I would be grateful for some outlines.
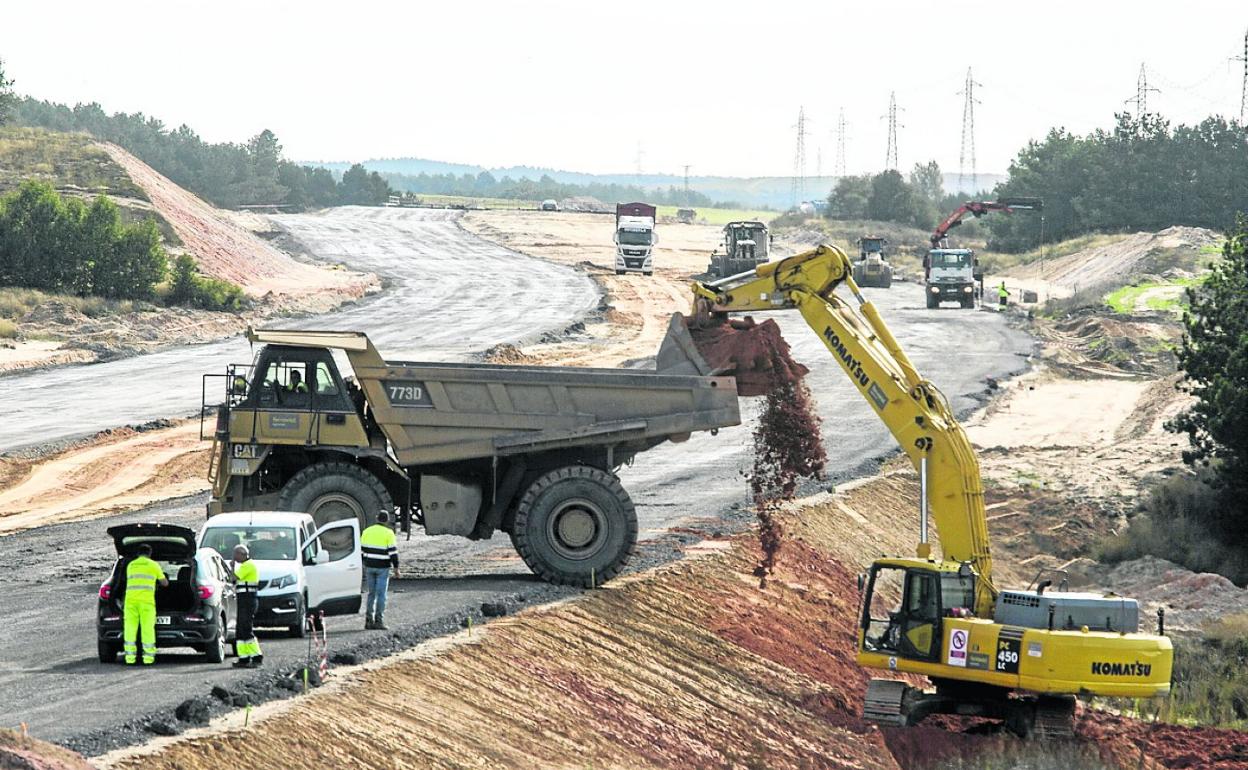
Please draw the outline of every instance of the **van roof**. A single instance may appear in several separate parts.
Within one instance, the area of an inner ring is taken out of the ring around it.
[[[279,525],[297,526],[313,520],[310,514],[303,512],[275,511],[246,511],[215,514],[206,521],[206,527],[217,526],[259,525]]]

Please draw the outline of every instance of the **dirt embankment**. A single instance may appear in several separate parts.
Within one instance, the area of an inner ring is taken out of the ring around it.
[[[243,226],[227,212],[221,211],[171,182],[125,150],[111,144],[97,144],[92,147],[101,151],[148,201],[129,201],[159,215],[163,227],[177,239],[169,248],[171,255],[190,253],[203,274],[240,285],[254,306],[240,314],[130,302],[134,309],[119,309],[102,302],[85,309],[82,302],[54,299],[36,304],[16,320],[17,340],[0,342],[0,374],[67,364],[92,362],[149,352],[173,345],[206,342],[237,335],[249,325],[277,313],[324,312],[379,288],[377,277],[353,272],[339,266],[323,266],[297,261]]]

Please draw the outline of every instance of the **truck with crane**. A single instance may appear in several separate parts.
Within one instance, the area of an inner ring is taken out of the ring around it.
[[[653,275],[653,258],[654,248],[658,241],[656,229],[657,208],[652,205],[638,202],[617,204],[615,230],[613,239],[616,245],[615,271],[618,276],[630,272],[639,272],[647,276]]]
[[[963,714],[999,720],[1019,735],[1070,735],[1076,695],[1148,698],[1169,695],[1174,651],[1159,613],[1157,634],[1142,631],[1138,602],[1112,593],[1069,591],[1041,573],[1027,588],[1003,588],[995,581],[980,469],[975,451],[944,395],[918,372],[853,277],[853,263],[842,250],[825,245],[726,280],[694,284],[691,324],[726,324],[731,313],[797,309],[907,455],[919,477],[919,537],[915,556],[877,559],[859,579],[861,606],[856,659],[860,665],[894,674],[916,674],[929,677],[930,690],[892,678],[872,679],[865,694],[864,718],[891,726],[911,726],[934,714]],[[929,537],[929,519],[939,531],[941,555],[935,556]],[[835,289],[846,287],[852,299],[841,298]]]
[[[926,308],[933,309],[947,301],[957,301],[962,308],[974,308],[976,297],[983,297],[983,274],[973,250],[964,248],[948,248],[948,232],[961,225],[966,214],[978,218],[990,212],[1039,211],[1043,209],[1042,199],[1031,197],[1004,197],[994,201],[973,201],[965,202],[938,224],[930,237],[931,248],[923,259]]]
[[[231,365],[224,375],[204,375],[203,414],[216,413],[208,516],[235,511],[293,511],[310,513],[319,527],[341,519],[357,519],[361,529],[375,523],[378,512],[395,513],[408,531],[414,521],[428,534],[484,539],[505,531],[531,570],[550,582],[591,587],[610,579],[624,567],[634,550],[639,527],[632,500],[615,473],[643,452],[667,441],[682,442],[695,433],[740,424],[734,378],[670,373],[664,368],[650,371],[420,362],[384,360],[363,332],[248,330],[249,342],[261,345],[252,363]],[[226,391],[210,398],[208,383],[224,377]],[[346,358],[355,379],[344,378],[334,354]]]

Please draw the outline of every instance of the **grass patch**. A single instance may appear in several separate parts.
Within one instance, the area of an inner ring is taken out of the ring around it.
[[[430,194],[419,193],[421,194],[413,194],[416,200],[422,203],[441,206],[497,209],[517,209],[538,208],[540,201],[530,200],[461,196]]]
[[[129,313],[141,308],[142,304],[131,300],[112,300],[94,296],[82,297],[71,295],[49,293],[33,289],[17,287],[0,287],[0,321],[18,322],[34,309],[43,305],[54,302],[62,304],[79,313],[91,318],[98,318],[112,315]]]
[[[147,196],[88,134],[56,132],[38,128],[10,126],[0,128],[0,192],[15,188],[26,179],[39,179],[47,182],[63,192],[90,195],[102,194],[147,200]]]
[[[1173,287],[1190,287],[1198,285],[1203,282],[1204,276],[1184,278],[1169,282],[1145,282],[1123,287],[1105,295],[1104,300],[1115,312],[1126,314],[1134,312],[1140,298],[1147,291],[1160,288]],[[1186,293],[1179,291],[1173,295],[1152,297],[1145,300],[1145,305],[1152,310],[1163,311],[1177,311],[1188,305]]]
[[[7,319],[0,319],[0,338],[5,339],[11,339],[17,337],[17,327],[15,323]]]

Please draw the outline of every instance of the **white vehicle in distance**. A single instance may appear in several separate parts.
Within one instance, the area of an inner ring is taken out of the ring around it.
[[[545,211],[556,212],[560,210],[557,201],[553,199],[546,199],[541,202],[540,207],[540,211]]]
[[[248,511],[218,514],[210,517],[199,534],[199,547],[213,549],[227,561],[232,560],[234,547],[241,544],[247,546],[260,574],[259,607],[254,623],[255,627],[285,627],[294,638],[306,634],[308,614],[342,615],[359,613],[361,603],[362,567],[359,524],[356,518],[333,521],[317,529],[310,514],[293,512]]]

